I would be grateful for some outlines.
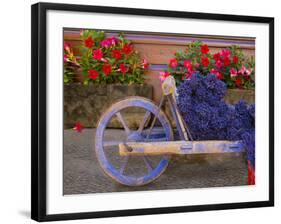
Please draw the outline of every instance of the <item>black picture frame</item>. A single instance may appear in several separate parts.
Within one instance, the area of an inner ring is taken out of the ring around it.
[[[31,19],[32,31],[31,30],[32,40],[31,56],[32,62],[31,70],[32,80],[32,97],[31,120],[32,134],[31,172],[32,176],[31,185],[31,218],[38,221],[71,220],[78,219],[125,216],[155,214],[215,210],[274,206],[274,18],[249,16],[202,13],[175,11],[169,11],[145,9],[110,7],[67,4],[45,3],[32,4],[32,15]],[[46,112],[47,108],[46,101],[46,22],[46,14],[48,10],[57,10],[81,12],[95,12],[117,14],[164,17],[177,18],[186,18],[227,21],[263,23],[269,25],[269,72],[270,76],[269,81],[269,174],[269,200],[263,201],[236,203],[202,205],[152,208],[123,210],[61,214],[52,214],[50,215],[46,213],[46,175],[46,130],[47,126],[46,117]]]

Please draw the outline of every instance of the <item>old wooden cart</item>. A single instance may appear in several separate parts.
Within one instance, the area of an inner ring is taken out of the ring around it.
[[[240,141],[194,141],[191,135],[187,125],[184,121],[177,107],[175,94],[176,94],[175,80],[171,77],[167,77],[162,84],[163,96],[159,105],[145,98],[139,97],[129,97],[114,104],[103,114],[98,124],[95,141],[95,149],[98,160],[104,172],[116,181],[122,184],[130,186],[138,186],[147,184],[153,181],[161,175],[167,168],[171,154],[178,154],[227,153],[235,152],[237,153],[245,151]],[[127,110],[135,110],[144,115],[139,122],[138,128],[133,129],[128,126],[124,115]],[[161,108],[165,100],[167,100],[171,113],[176,125],[176,130],[173,130],[171,124],[166,115]],[[113,130],[109,135],[106,131],[110,129],[110,123],[114,119],[118,120],[122,126],[123,131],[118,130],[115,135]]]

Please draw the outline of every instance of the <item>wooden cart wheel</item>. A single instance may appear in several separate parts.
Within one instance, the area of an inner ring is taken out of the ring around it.
[[[130,97],[112,105],[102,116],[98,124],[96,133],[95,144],[96,155],[101,166],[105,173],[119,183],[130,186],[140,186],[149,183],[159,177],[165,170],[171,157],[167,155],[155,156],[120,156],[118,144],[120,143],[144,141],[150,142],[154,141],[169,141],[173,140],[173,134],[171,126],[165,114],[151,101],[145,98],[139,97]],[[127,121],[126,122],[128,111],[134,112],[138,115],[133,117],[134,121],[139,123],[131,128]],[[121,129],[110,129],[110,125],[113,122],[119,122]],[[152,120],[156,121],[153,125],[152,129]],[[137,122],[137,117],[141,118]]]

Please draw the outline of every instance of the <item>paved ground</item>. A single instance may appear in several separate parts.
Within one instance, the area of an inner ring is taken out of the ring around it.
[[[175,189],[190,188],[233,186],[243,185],[247,184],[247,168],[244,155],[236,155],[232,154],[200,156],[184,157],[177,156],[172,158],[166,171],[155,181],[145,186],[139,187],[127,187],[117,183],[105,175],[98,164],[94,150],[94,143],[95,129],[84,129],[82,133],[77,133],[72,130],[65,130],[64,135],[64,194],[83,194],[90,193],[113,192],[145,190]],[[110,134],[118,138],[120,131],[111,129]]]

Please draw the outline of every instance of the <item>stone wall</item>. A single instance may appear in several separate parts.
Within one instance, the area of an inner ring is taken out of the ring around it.
[[[96,127],[98,121],[103,112],[108,108],[115,102],[125,98],[129,96],[142,96],[147,98],[152,99],[153,91],[152,86],[148,85],[88,85],[88,86],[78,83],[72,83],[74,84],[64,85],[64,128],[72,128],[78,120],[84,127]],[[143,117],[142,111],[135,109],[127,112],[126,119],[132,123],[138,120],[138,117]],[[111,126],[116,128],[120,126],[119,122],[112,120]]]

